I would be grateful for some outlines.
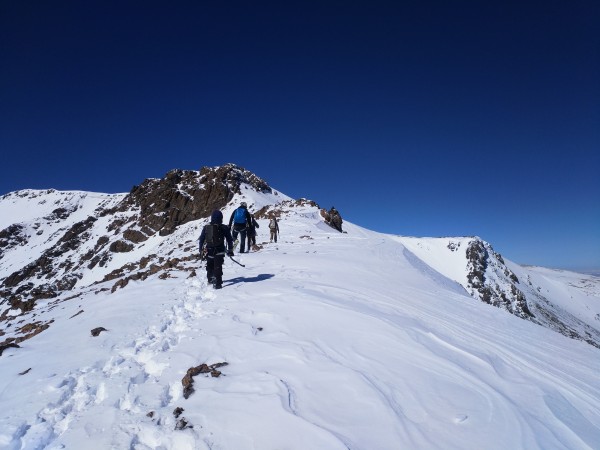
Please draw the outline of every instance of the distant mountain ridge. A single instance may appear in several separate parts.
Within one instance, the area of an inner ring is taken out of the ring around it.
[[[150,277],[169,277],[172,271],[186,272],[193,277],[200,263],[197,248],[198,227],[205,223],[214,208],[224,210],[225,218],[244,199],[258,218],[265,218],[272,213],[292,220],[296,209],[302,208],[302,216],[310,215],[317,221],[324,222],[318,204],[306,199],[294,200],[273,189],[260,177],[232,163],[217,167],[205,167],[198,171],[172,170],[160,179],[147,179],[126,194],[101,194],[76,191],[26,190],[9,193],[0,198],[0,330],[0,345],[22,342],[49,327],[52,320],[36,321],[36,309],[56,307],[61,302],[77,298],[84,292],[103,290],[115,291],[133,280],[144,280]],[[576,276],[568,272],[550,273],[538,268],[525,268],[504,260],[488,243],[478,238],[420,238],[398,237],[408,252],[444,276],[460,284],[473,298],[505,310],[514,315],[600,348],[600,312],[574,311],[568,297],[600,296],[600,283],[592,276]],[[567,278],[568,291],[550,290],[552,276]]]

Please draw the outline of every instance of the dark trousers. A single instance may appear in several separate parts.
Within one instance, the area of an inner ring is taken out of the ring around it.
[[[207,263],[206,268],[208,281],[210,282],[213,277],[215,278],[215,284],[222,285],[222,280],[223,272],[222,268],[224,260],[224,255],[217,252],[213,249],[208,249],[207,258]]]
[[[248,250],[249,252],[252,246],[252,245],[256,245],[256,233],[255,229],[249,227],[247,235],[248,245]]]
[[[245,252],[245,248],[247,233],[247,228],[245,227],[240,229],[236,229],[235,225],[233,229],[232,235],[234,242],[237,238],[239,232],[240,238],[240,249],[239,253],[243,253]]]

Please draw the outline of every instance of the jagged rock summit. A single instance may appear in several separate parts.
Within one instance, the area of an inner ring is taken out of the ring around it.
[[[127,196],[115,207],[106,211],[107,214],[124,213],[137,210],[136,222],[127,226],[127,234],[123,237],[134,243],[145,240],[157,232],[162,236],[173,233],[177,227],[190,221],[208,217],[214,209],[224,208],[236,195],[241,195],[243,186],[259,193],[269,194],[273,191],[266,182],[247,170],[232,164],[214,168],[205,167],[198,171],[171,170],[163,179],[147,179],[140,186],[135,186]],[[115,222],[111,225],[119,229],[126,223]]]

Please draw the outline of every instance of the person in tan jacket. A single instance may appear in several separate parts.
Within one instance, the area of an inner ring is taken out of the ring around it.
[[[277,237],[279,233],[279,229],[278,222],[275,216],[271,216],[271,218],[269,222],[270,238],[270,242],[274,242],[277,243]]]

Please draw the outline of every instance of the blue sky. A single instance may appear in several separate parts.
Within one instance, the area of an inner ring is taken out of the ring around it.
[[[337,206],[345,219],[374,230],[412,236],[477,235],[489,241],[505,257],[519,263],[578,269],[600,268],[600,5],[597,1],[547,2],[224,2],[31,1],[0,3],[0,147],[2,151],[0,194],[24,188],[51,188],[124,193],[148,177],[161,177],[172,168],[195,169],[232,162],[246,167],[289,196],[311,198],[324,207]]]

